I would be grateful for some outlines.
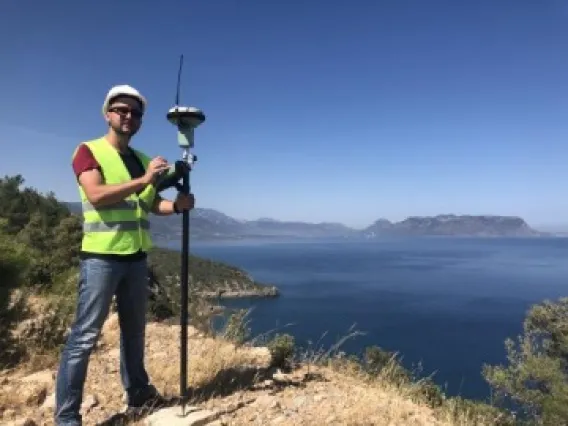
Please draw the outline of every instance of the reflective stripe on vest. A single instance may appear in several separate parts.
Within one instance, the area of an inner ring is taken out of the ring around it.
[[[150,224],[148,220],[142,219],[139,223],[126,221],[102,222],[84,223],[83,230],[87,232],[117,232],[132,231],[140,229],[139,228],[147,230],[150,229]]]
[[[132,194],[124,200],[113,204],[97,207],[93,206],[88,200],[81,186],[78,185],[83,211],[83,233],[82,250],[87,252],[121,254],[126,254],[149,250],[152,245],[149,229],[148,215],[155,199],[156,191],[154,185],[149,185],[139,194]],[[105,184],[118,184],[130,181],[131,177],[118,152],[106,139],[102,137],[85,143],[90,149],[93,155],[101,167]],[[150,160],[147,156],[137,150],[133,150],[146,170]]]
[[[119,210],[130,210],[135,211],[137,207],[137,202],[130,200],[124,200],[118,203],[109,205],[101,206],[96,208],[87,200],[82,202],[82,206],[83,212],[88,212],[96,210],[98,211]],[[150,213],[151,207],[146,204],[143,199],[139,199],[139,204],[141,209],[145,211],[146,213]]]

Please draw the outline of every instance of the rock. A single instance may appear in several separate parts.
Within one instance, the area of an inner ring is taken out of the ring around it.
[[[203,410],[197,407],[186,407],[184,416],[182,413],[182,407],[178,406],[158,410],[146,418],[145,424],[148,426],[200,426],[205,425],[215,420],[219,417],[219,413],[209,410]]]
[[[24,404],[28,406],[40,406],[45,400],[48,393],[48,389],[54,388],[54,373],[49,370],[42,370],[21,378],[17,382],[13,382],[12,389],[8,392],[18,396],[18,399]]]
[[[291,374],[287,374],[283,373],[279,370],[272,375],[272,379],[277,383],[282,384],[294,384],[298,385],[302,382],[301,378]]]
[[[268,389],[274,386],[274,381],[270,379],[265,379],[267,380],[260,381],[256,383],[252,386],[252,389],[261,390]]]
[[[37,424],[33,419],[29,418],[22,418],[15,420],[4,425],[6,426],[37,426]]]
[[[271,364],[272,358],[270,351],[267,347],[252,347],[247,350],[252,358],[252,362],[256,365],[262,366],[266,368]]]
[[[117,366],[114,364],[110,365],[106,365],[105,367],[105,370],[107,374],[113,374],[118,372],[119,371]]]
[[[13,419],[16,415],[16,414],[15,410],[11,409],[5,409],[3,413],[3,418],[6,419]]]
[[[94,395],[90,395],[85,398],[84,399],[81,405],[81,409],[86,412],[90,411],[92,408],[98,405],[98,400],[96,396]]]
[[[294,397],[293,404],[294,408],[298,408],[305,404],[307,400],[308,399],[304,396],[299,396],[295,398]]]
[[[222,414],[228,414],[233,413],[242,408],[248,403],[244,401],[240,401],[235,403],[236,402],[230,403],[223,411],[222,409]]]
[[[19,391],[22,399],[27,406],[40,406],[45,400],[47,396],[47,386],[44,384],[38,384],[34,383],[28,387],[21,387],[17,390]]]
[[[337,421],[337,417],[334,415],[330,415],[326,420],[326,424],[330,424],[335,422]]]
[[[272,424],[279,424],[287,422],[287,417],[283,415],[277,417],[272,420]]]
[[[54,382],[54,373],[50,370],[42,370],[29,375],[24,377],[19,380],[23,383],[27,383],[34,382],[48,385],[52,385]]]
[[[56,400],[55,399],[55,393],[53,393],[46,397],[46,398],[41,407],[42,409],[49,410],[53,410],[55,407]]]
[[[275,400],[276,399],[272,396],[264,394],[265,395],[260,395],[255,401],[253,405],[256,406],[261,406],[266,407],[266,406],[270,407],[272,405]]]
[[[314,396],[314,401],[316,402],[320,402],[325,399],[325,395],[324,395],[319,394]]]
[[[114,361],[120,357],[120,348],[115,348],[108,350],[105,354],[106,358],[110,360]]]

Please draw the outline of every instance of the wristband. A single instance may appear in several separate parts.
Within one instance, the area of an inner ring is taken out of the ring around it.
[[[173,202],[173,209],[176,214],[180,214],[180,212],[177,207],[176,202]]]

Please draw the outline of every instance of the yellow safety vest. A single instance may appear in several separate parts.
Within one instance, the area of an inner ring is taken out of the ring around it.
[[[148,185],[140,194],[133,193],[121,202],[96,208],[88,200],[80,184],[78,186],[82,204],[83,218],[83,229],[82,250],[86,252],[110,254],[130,254],[140,251],[148,251],[152,246],[148,216],[156,195],[156,190],[153,184]],[[127,182],[132,179],[118,152],[105,138],[101,138],[85,142],[100,165],[103,173],[105,184],[118,184]],[[150,158],[138,150],[133,150],[141,161],[146,171]]]

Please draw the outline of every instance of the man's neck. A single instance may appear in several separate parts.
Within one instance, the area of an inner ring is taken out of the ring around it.
[[[120,153],[124,154],[128,152],[130,137],[125,135],[120,135],[111,130],[104,136],[108,142]]]

